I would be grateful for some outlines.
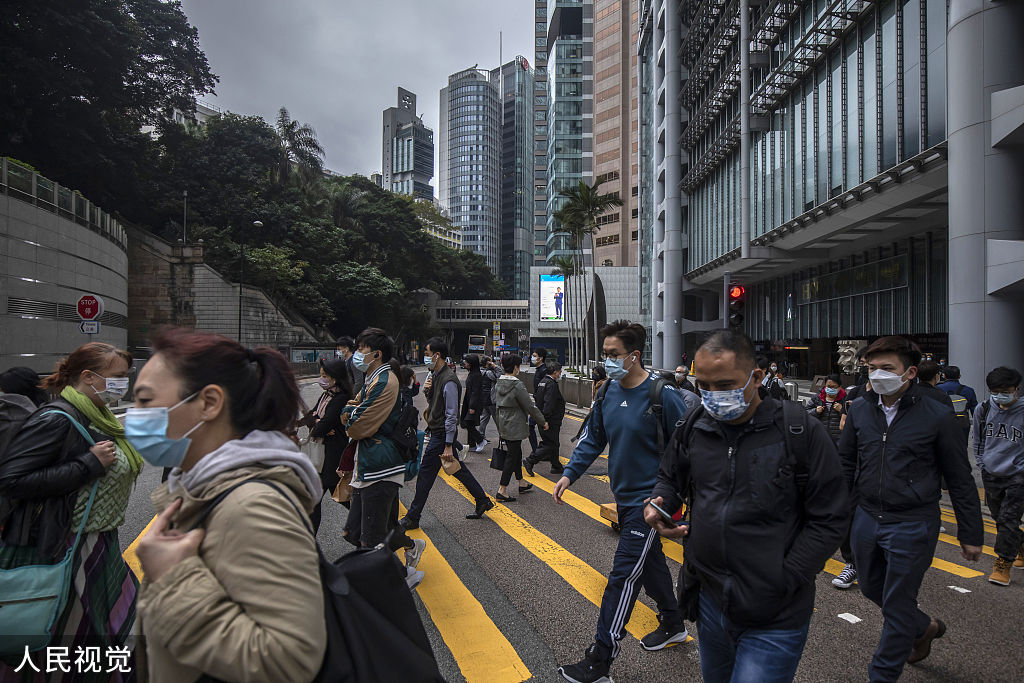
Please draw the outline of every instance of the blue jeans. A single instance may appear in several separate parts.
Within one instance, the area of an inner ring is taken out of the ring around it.
[[[734,624],[724,615],[714,599],[707,590],[702,590],[699,597],[698,642],[703,680],[707,683],[787,683],[793,680],[807,639],[809,622],[796,629],[762,629],[741,627]]]
[[[869,668],[870,681],[895,681],[899,678],[916,639],[923,635],[932,619],[918,608],[917,597],[923,578],[932,561],[938,540],[939,520],[880,523],[858,506],[855,512],[851,532],[851,545],[858,574],[858,583],[862,593],[881,608],[884,621],[879,643]]]
[[[604,658],[615,659],[619,650],[619,641],[625,636],[627,624],[637,599],[641,586],[656,603],[665,626],[677,626],[682,630],[682,620],[659,535],[643,519],[643,506],[618,507],[618,517],[621,530],[612,568],[602,599],[595,640]]]

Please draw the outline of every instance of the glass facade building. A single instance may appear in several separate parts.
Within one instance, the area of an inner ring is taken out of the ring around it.
[[[501,110],[501,226],[500,277],[506,287],[506,294],[513,299],[526,299],[529,294],[529,272],[534,260],[533,204],[534,198],[533,166],[534,106],[534,72],[525,56],[518,57],[491,72],[491,78],[499,85]]]
[[[743,244],[742,207],[739,4],[696,0],[644,0],[637,48],[640,61],[640,311],[651,322],[653,365],[672,368],[682,351],[692,355],[703,333],[722,326],[721,294],[724,275],[747,286],[744,329],[766,353],[789,361],[806,375],[831,371],[838,339],[867,339],[886,334],[908,334],[937,356],[949,353],[950,259],[950,168],[947,138],[947,11],[947,0],[818,0],[750,4],[749,242]],[[666,274],[674,266],[682,270],[678,286]]]
[[[398,87],[397,105],[383,111],[383,125],[381,186],[388,190],[426,200],[433,200],[433,188],[430,183],[434,173],[434,146],[433,131],[425,126],[421,118],[416,113],[416,94]]]
[[[472,67],[449,76],[448,85],[440,91],[442,162],[439,191],[442,198],[441,202],[453,225],[461,231],[463,248],[484,256],[493,273],[500,276],[501,224],[501,154],[502,123],[498,81],[487,71]]]
[[[593,34],[594,21],[592,0],[549,0],[547,20],[547,115],[546,250],[547,259],[570,255],[572,248],[570,235],[562,230],[553,214],[566,202],[559,194],[561,190],[576,186],[581,179],[592,183],[594,165],[593,144]]]

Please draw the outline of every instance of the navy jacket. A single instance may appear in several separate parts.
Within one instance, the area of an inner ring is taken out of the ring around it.
[[[877,393],[867,391],[850,405],[846,424],[839,443],[839,451],[845,476],[857,505],[880,522],[923,521],[938,520],[942,478],[945,479],[957,520],[958,538],[961,543],[981,546],[984,539],[980,503],[960,427],[950,406],[928,397],[918,384],[911,384],[899,401],[898,411],[891,425],[887,424]]]

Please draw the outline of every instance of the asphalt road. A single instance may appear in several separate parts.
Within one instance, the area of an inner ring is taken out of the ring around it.
[[[535,490],[489,513],[486,520],[468,520],[463,516],[473,509],[470,501],[442,477],[435,484],[420,525],[431,543],[420,566],[428,573],[416,599],[444,676],[450,681],[557,681],[557,665],[577,661],[593,638],[598,609],[587,595],[598,598],[610,568],[618,534],[592,516],[594,503],[612,502],[605,460],[601,459],[572,488],[577,506],[557,506],[541,486],[555,480],[544,463],[536,469]],[[984,572],[981,576],[966,577],[934,568],[927,573],[919,598],[923,610],[943,619],[949,628],[944,638],[936,642],[929,660],[905,669],[903,681],[1024,682],[1024,571],[1016,570],[1009,588],[986,582],[993,558],[986,554],[979,564],[964,562],[957,546],[940,541],[936,554],[955,573],[961,567]],[[841,591],[831,587],[832,574],[823,572],[817,579],[816,611],[796,681],[863,681],[882,627],[881,612],[855,589]],[[696,640],[653,654],[642,650],[637,638],[628,634],[611,674],[618,683],[696,681],[700,676]],[[159,471],[147,466],[138,480],[121,533],[122,546],[127,547],[153,517],[148,493],[159,484]],[[329,558],[338,556],[350,548],[340,537],[346,510],[325,497],[319,540]],[[469,456],[465,464],[492,496],[496,490],[500,473],[488,467],[489,449]],[[570,455],[569,439],[578,431],[579,421],[566,418],[561,431],[562,456]],[[313,382],[303,384],[303,396],[312,404],[320,391]],[[456,602],[463,593],[483,610],[478,614]],[[406,505],[412,500],[412,487],[404,487],[401,496]],[[633,614],[633,624],[643,623],[642,607]],[[955,535],[955,523],[944,521],[947,534]],[[446,563],[454,574],[430,568]],[[640,602],[653,609],[654,605],[642,592]],[[448,598],[459,607],[444,610]],[[986,533],[986,545],[991,546],[995,535]],[[679,565],[669,559],[673,576]],[[479,651],[471,651],[469,640],[477,644]]]

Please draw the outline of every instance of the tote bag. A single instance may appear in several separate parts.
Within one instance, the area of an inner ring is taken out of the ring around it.
[[[98,479],[92,487],[82,520],[77,530],[74,542],[61,561],[55,564],[28,565],[0,571],[0,655],[22,654],[26,646],[31,652],[46,648],[52,639],[54,626],[65,608],[70,591],[75,558],[81,538],[82,531],[89,517],[98,486]],[[86,429],[70,415],[62,411],[47,411],[66,416],[89,443],[95,446],[95,441]],[[1,553],[15,548],[3,548]]]

